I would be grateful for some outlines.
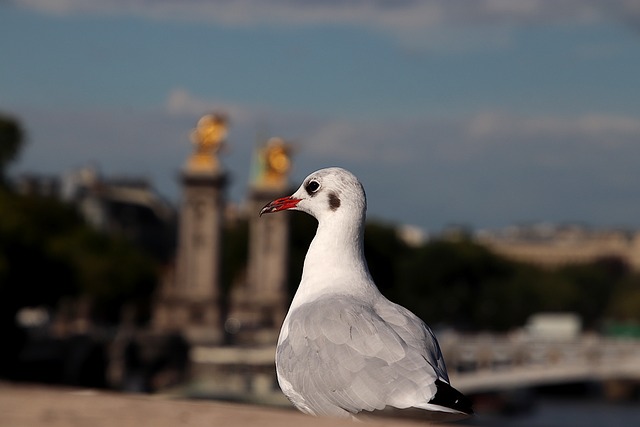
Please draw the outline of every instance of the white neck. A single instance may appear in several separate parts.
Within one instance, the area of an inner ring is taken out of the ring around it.
[[[363,231],[364,213],[355,217],[340,215],[325,217],[320,220],[316,234],[305,257],[302,279],[290,308],[290,312],[298,306],[324,295],[346,293],[364,298],[371,298],[379,293],[370,275],[364,255],[363,242],[364,229]]]

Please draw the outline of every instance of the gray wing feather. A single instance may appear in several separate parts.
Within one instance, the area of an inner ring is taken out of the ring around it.
[[[409,310],[401,306],[385,300],[384,302],[375,306],[377,312],[388,324],[393,325],[394,329],[405,342],[412,348],[421,348],[424,357],[434,368],[439,378],[449,382],[446,365],[437,340],[430,328],[419,318]],[[418,360],[418,364],[423,363]]]
[[[446,371],[437,342],[426,325],[407,310],[384,299],[372,307],[362,303],[352,297],[341,296],[325,298],[303,305],[289,315],[289,335],[279,344],[276,355],[278,376],[289,382],[294,390],[302,396],[306,407],[316,415],[343,416],[365,410],[383,409],[386,405],[404,408],[428,402],[436,390],[434,382],[439,377],[446,380]]]

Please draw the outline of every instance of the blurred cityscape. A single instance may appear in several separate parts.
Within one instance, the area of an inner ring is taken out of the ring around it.
[[[2,173],[0,193],[0,327],[5,343],[0,360],[0,375],[7,380],[84,386],[143,393],[161,393],[190,398],[207,398],[288,406],[276,383],[273,361],[277,335],[300,274],[302,261],[316,224],[307,217],[287,214],[257,217],[262,205],[293,190],[289,175],[293,158],[292,146],[278,136],[256,143],[252,171],[232,171],[251,176],[244,203],[236,206],[225,199],[230,176],[220,155],[228,132],[227,116],[215,112],[200,119],[191,135],[194,148],[180,172],[181,204],[175,207],[155,191],[152,183],[137,177],[106,177],[93,165],[55,177],[36,172],[9,178]],[[637,404],[640,399],[640,230],[593,229],[581,224],[530,224],[478,231],[453,226],[434,236],[408,225],[373,222],[367,225],[366,252],[374,278],[389,298],[410,308],[433,327],[441,342],[454,386],[473,397],[478,413],[518,413],[533,410],[536,393],[588,397]],[[4,167],[14,154],[4,152],[0,166]]]

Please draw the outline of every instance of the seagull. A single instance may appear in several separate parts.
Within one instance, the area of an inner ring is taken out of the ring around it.
[[[449,421],[465,418],[473,413],[470,400],[450,385],[444,360],[436,337],[428,326],[409,310],[388,300],[380,293],[371,276],[364,256],[363,245],[366,198],[363,186],[352,173],[342,168],[333,167],[312,172],[291,196],[276,199],[266,205],[259,214],[290,210],[306,212],[316,218],[318,226],[305,258],[301,281],[282,325],[276,349],[276,369],[278,382],[283,392],[297,409],[310,415],[349,418],[386,409],[418,409],[427,419]]]

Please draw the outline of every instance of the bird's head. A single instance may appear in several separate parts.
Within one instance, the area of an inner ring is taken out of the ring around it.
[[[316,171],[306,177],[300,187],[290,196],[277,199],[269,203],[260,211],[260,215],[285,210],[298,210],[308,213],[321,222],[324,218],[354,216],[359,219],[363,219],[366,211],[366,197],[363,186],[352,173],[342,168],[333,167]]]

